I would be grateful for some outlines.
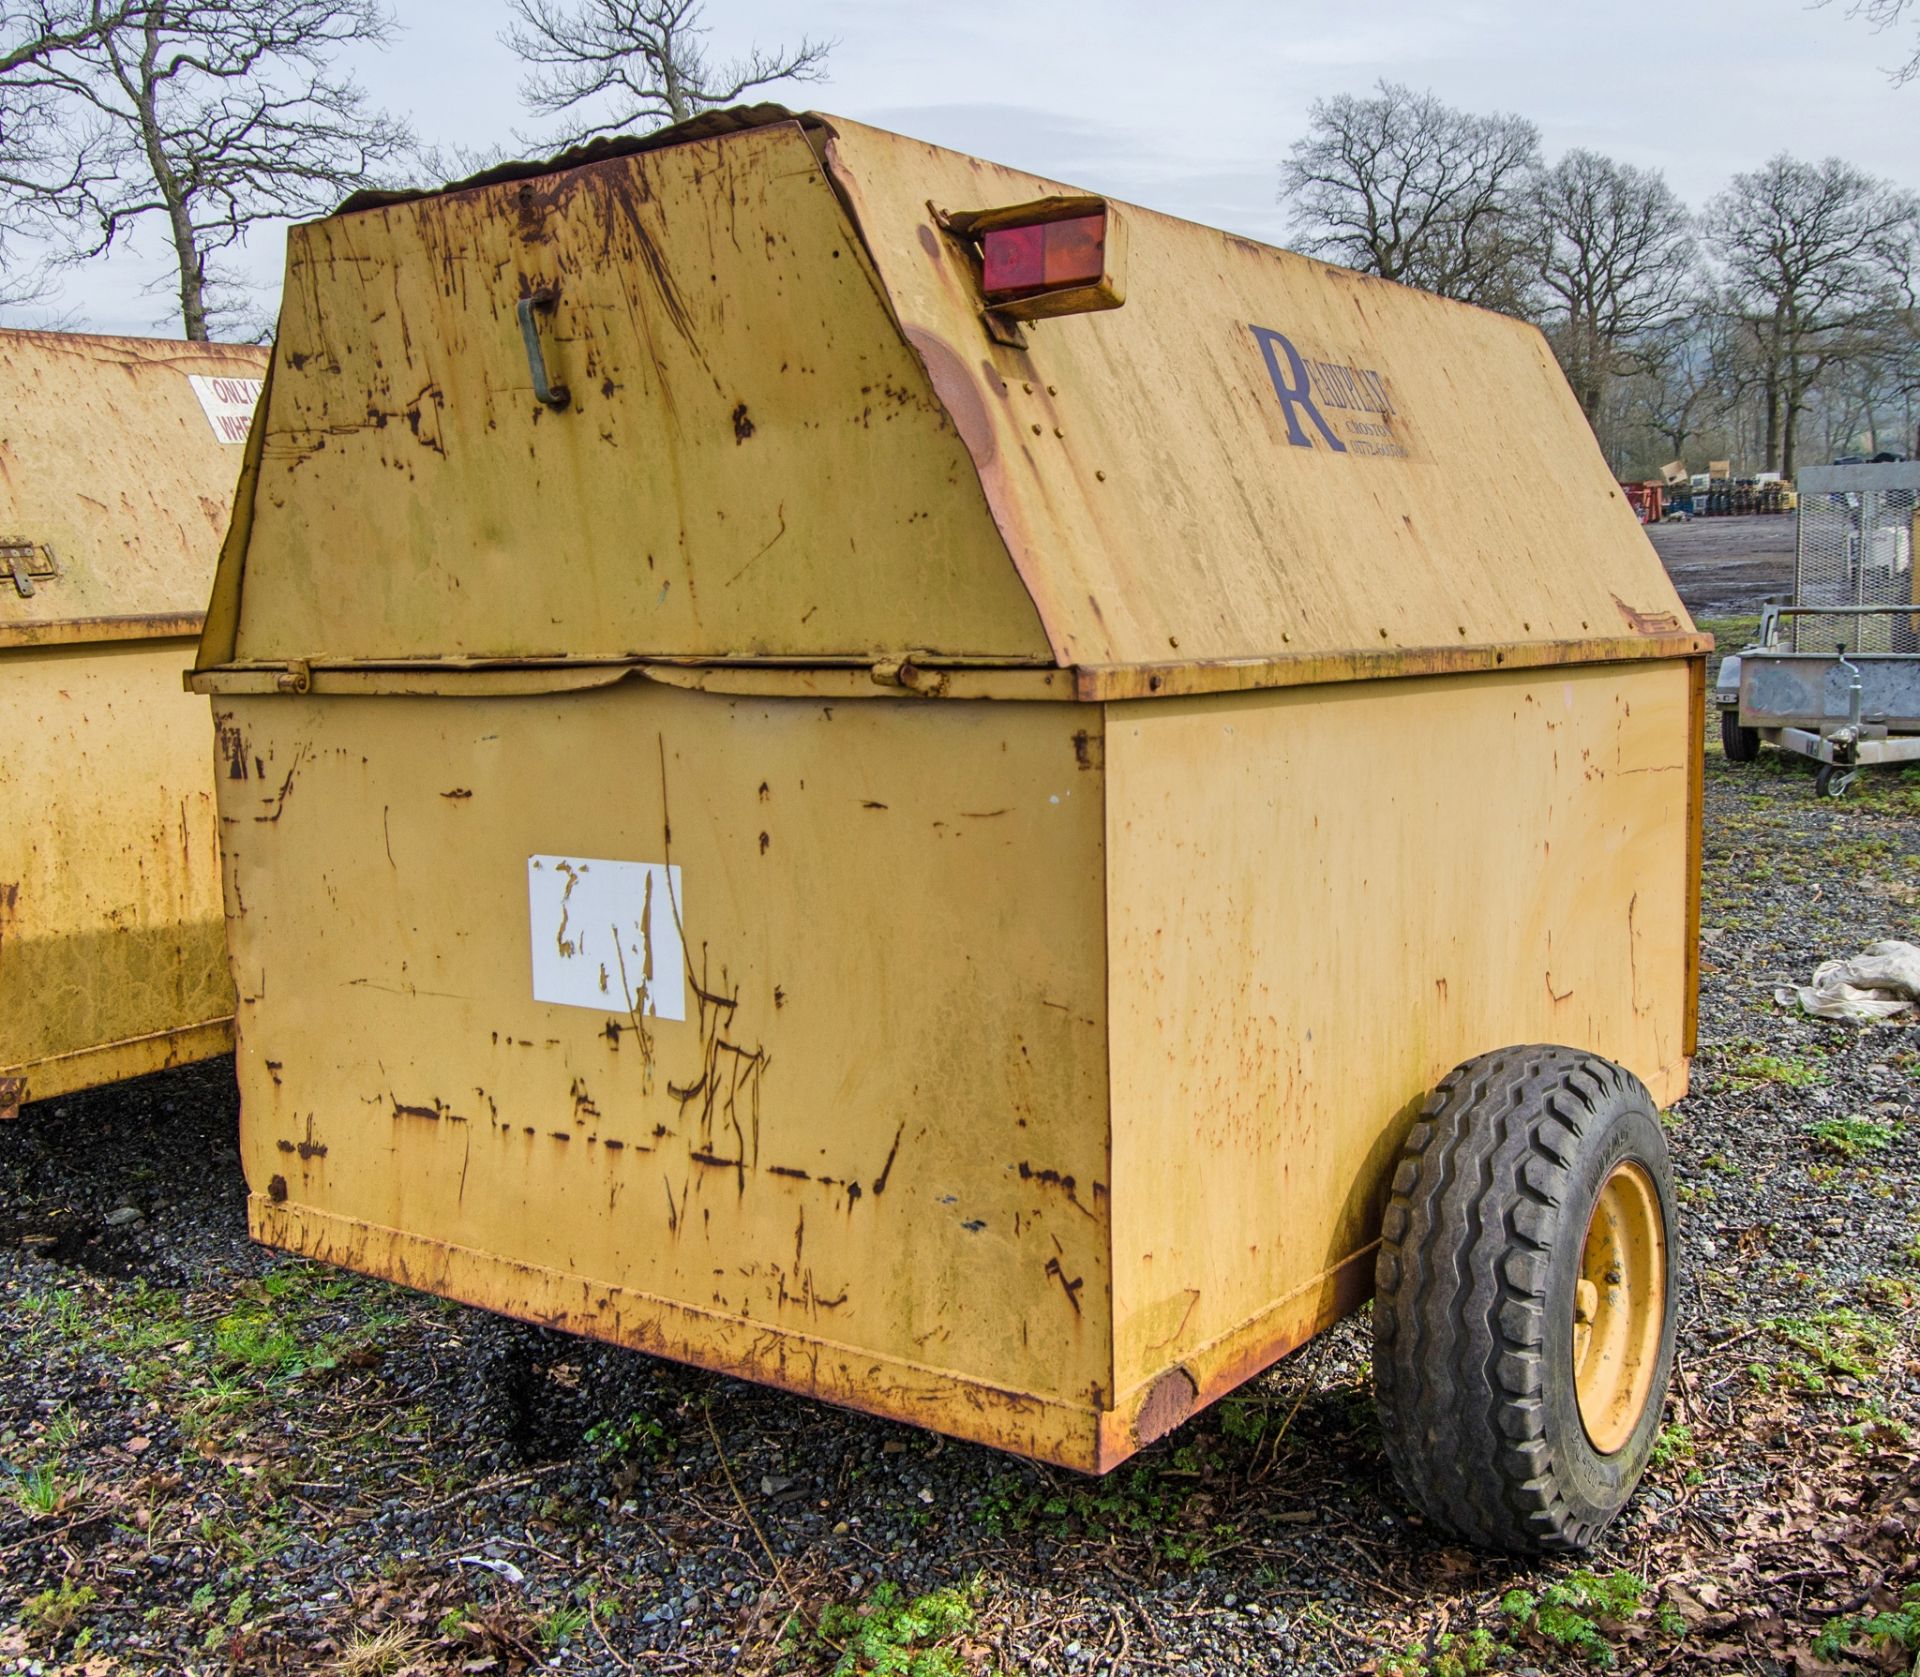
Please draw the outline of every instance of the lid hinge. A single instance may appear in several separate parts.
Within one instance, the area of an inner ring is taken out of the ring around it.
[[[60,573],[52,547],[16,537],[0,537],[0,570],[9,576],[18,595],[26,599],[35,596],[38,582],[52,580]]]

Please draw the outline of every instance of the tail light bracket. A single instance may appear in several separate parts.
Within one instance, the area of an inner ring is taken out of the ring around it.
[[[983,320],[994,341],[1025,348],[1021,323],[1120,307],[1124,302],[1125,220],[1107,199],[1086,195],[1056,195],[1044,199],[981,210],[941,211],[929,203],[935,222],[966,250],[981,299]]]

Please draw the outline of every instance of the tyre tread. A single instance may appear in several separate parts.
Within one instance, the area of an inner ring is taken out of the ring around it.
[[[1406,1496],[1423,1515],[1479,1544],[1526,1550],[1585,1548],[1599,1529],[1572,1509],[1556,1482],[1544,1400],[1549,1253],[1567,1232],[1560,1227],[1561,1196],[1584,1137],[1622,1097],[1652,1103],[1637,1079],[1599,1056],[1563,1047],[1533,1046],[1485,1054],[1452,1071],[1432,1092],[1413,1127],[1391,1185],[1377,1267],[1375,1375],[1377,1404],[1388,1457]]]

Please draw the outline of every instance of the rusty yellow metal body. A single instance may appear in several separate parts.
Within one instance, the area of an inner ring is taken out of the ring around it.
[[[9,808],[0,836],[0,1109],[224,1051],[231,1042],[232,991],[224,950],[207,700],[181,691],[180,672],[198,634],[242,454],[247,396],[265,371],[264,349],[32,332],[0,332],[0,676],[8,722],[0,762]]]
[[[1386,1171],[1418,1101],[1449,1067],[1490,1046],[1544,1039],[1599,1050],[1677,1098],[1691,1055],[1701,661],[1696,637],[1536,333],[1522,326],[1129,207],[1126,305],[1027,325],[1024,347],[983,323],[968,253],[939,215],[1043,198],[1054,184],[837,120],[759,112],[573,167],[362,207],[293,232],[281,331],[194,682],[214,698],[251,1220],[260,1239],[480,1304],[1094,1471],[1114,1464],[1366,1297]]]

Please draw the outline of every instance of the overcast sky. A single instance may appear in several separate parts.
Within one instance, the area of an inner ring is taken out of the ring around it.
[[[770,97],[888,127],[1115,196],[1277,243],[1285,238],[1286,214],[1275,202],[1278,167],[1315,97],[1363,91],[1382,76],[1432,90],[1459,107],[1520,112],[1540,125],[1549,157],[1579,145],[1660,170],[1692,205],[1777,151],[1841,158],[1920,189],[1920,82],[1895,89],[1885,71],[1911,51],[1910,34],[1877,34],[1842,1],[1740,0],[1706,8],[1667,1],[1382,0],[1338,6],[1323,0],[979,0],[937,7],[900,0],[708,0],[713,57],[810,34],[836,38],[825,84],[774,91]],[[505,0],[396,0],[401,29],[392,47],[351,61],[376,101],[410,118],[427,141],[486,148],[530,129],[517,100],[518,64],[500,42]],[[55,302],[76,326],[101,331],[177,333],[155,227],[134,251],[67,276]],[[247,263],[269,285],[279,274],[282,238],[260,233]]]

